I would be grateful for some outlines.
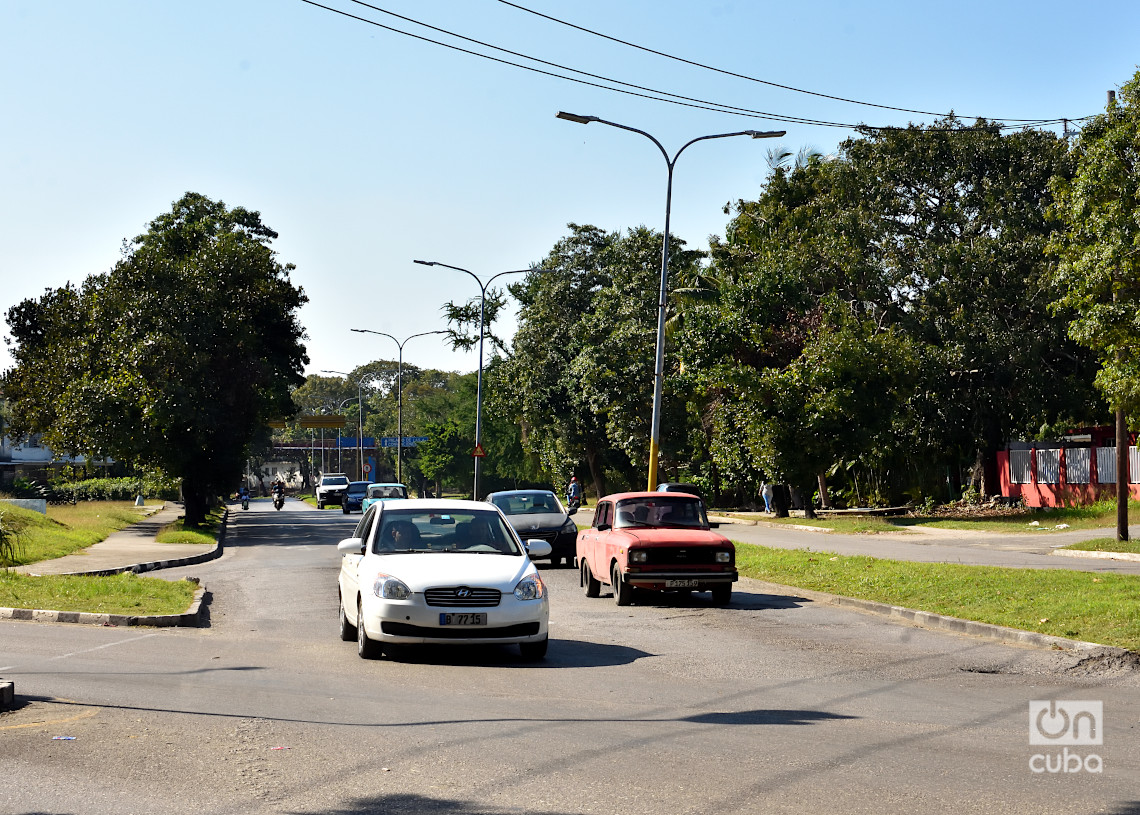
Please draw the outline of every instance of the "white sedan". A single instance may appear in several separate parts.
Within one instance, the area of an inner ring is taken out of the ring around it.
[[[549,605],[547,589],[531,559],[550,556],[550,544],[540,540],[522,542],[498,509],[484,502],[420,499],[381,502],[367,508],[352,537],[338,543],[338,550],[343,554],[339,580],[340,638],[357,641],[359,655],[366,659],[380,657],[384,644],[518,644],[525,658],[542,659],[547,652]]]

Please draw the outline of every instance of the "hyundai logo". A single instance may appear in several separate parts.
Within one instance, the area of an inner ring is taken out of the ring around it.
[[[460,588],[455,591],[456,596],[462,598],[468,598],[471,594],[471,590],[468,588]]]

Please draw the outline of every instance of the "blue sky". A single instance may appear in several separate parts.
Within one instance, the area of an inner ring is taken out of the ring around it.
[[[664,221],[665,164],[656,147],[640,136],[596,124],[583,126],[555,119],[561,109],[646,129],[672,152],[696,136],[749,129],[787,129],[779,145],[833,151],[852,130],[789,124],[637,98],[497,64],[378,28],[295,0],[1,0],[0,14],[0,309],[113,266],[122,244],[188,190],[256,210],[280,235],[275,247],[311,300],[300,315],[309,333],[310,374],[396,356],[393,342],[349,333],[361,327],[403,336],[442,328],[441,304],[478,294],[466,275],[412,264],[416,258],[442,261],[487,276],[540,261],[573,221],[617,231],[644,224],[660,231]],[[517,0],[525,7],[663,52],[771,82],[889,106],[1009,119],[1076,118],[1103,110],[1106,91],[1130,78],[1139,61],[1140,2],[1101,2],[1081,8],[1061,2],[801,2],[794,4],[687,0]],[[626,82],[738,107],[835,122],[899,125],[932,117],[844,103],[716,74],[593,37],[491,0],[376,0],[375,6],[494,45]],[[756,196],[767,174],[766,153],[776,143],[739,138],[695,144],[678,160],[671,231],[697,248],[725,229],[724,203]],[[477,360],[426,336],[408,343],[405,362],[453,370],[474,370]],[[320,0],[323,4],[406,31],[487,52],[346,0]],[[0,346],[0,370],[12,362]]]

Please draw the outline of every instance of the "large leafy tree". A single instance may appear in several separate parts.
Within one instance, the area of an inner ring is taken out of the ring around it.
[[[841,325],[859,325],[870,339],[889,331],[906,340],[904,380],[891,385],[900,393],[908,387],[912,396],[897,406],[891,435],[879,435],[871,447],[853,443],[831,452],[843,461],[875,461],[900,473],[907,458],[929,471],[932,462],[972,465],[979,483],[996,447],[1013,434],[1035,432],[1041,425],[1088,417],[1088,356],[1065,335],[1066,319],[1048,314],[1046,243],[1055,225],[1048,216],[1050,178],[1067,173],[1065,144],[1051,134],[1033,131],[1007,135],[983,120],[968,127],[950,118],[930,127],[874,132],[848,141],[835,158],[810,157],[793,168],[777,166],[758,201],[740,202],[725,239],[712,245],[719,300],[689,313],[682,345],[687,368],[705,396],[713,459],[726,467],[725,478],[756,479],[759,461],[775,467],[774,435],[759,432],[765,416],[743,408],[733,383],[758,372],[775,381],[802,369],[814,342]],[[830,347],[828,354],[854,353],[859,345],[843,343]],[[834,360],[817,356],[815,366]],[[740,455],[742,445],[755,455]]]
[[[1064,224],[1051,247],[1060,260],[1055,277],[1057,299],[1054,310],[1072,317],[1068,332],[1078,343],[1094,351],[1100,366],[1095,383],[1110,405],[1130,412],[1134,418],[1140,415],[1140,71],[1120,89],[1119,101],[1111,104],[1106,112],[1088,121],[1074,147],[1076,171],[1071,177],[1058,177],[1053,185],[1057,200],[1055,211]]]
[[[189,192],[150,224],[147,231],[124,245],[124,256],[110,271],[21,302],[7,312],[16,363],[3,377],[4,392],[12,404],[14,430],[41,432],[49,445],[62,452],[109,455],[126,462],[157,466],[183,480],[187,524],[202,522],[211,498],[231,488],[241,474],[250,444],[270,420],[294,413],[290,390],[300,384],[306,358],[297,311],[308,299],[290,280],[291,265],[282,265],[269,245],[278,234],[263,224],[258,213]]]
[[[623,233],[608,233],[596,227],[569,224],[570,234],[558,242],[532,275],[509,287],[520,303],[519,322],[511,356],[503,360],[492,381],[494,402],[522,428],[524,449],[537,456],[540,468],[561,486],[584,465],[598,495],[607,493],[612,482],[625,487],[642,480],[647,456],[653,377],[661,235],[642,227]],[[691,280],[701,253],[685,250],[683,241],[675,240],[670,258],[671,279]],[[667,390],[663,437],[684,440],[685,430],[671,434],[668,427],[684,424],[684,403]],[[676,355],[669,353],[667,384],[676,370]],[[662,452],[665,463],[676,449],[675,443]]]

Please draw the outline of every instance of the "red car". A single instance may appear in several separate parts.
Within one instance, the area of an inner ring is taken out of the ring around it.
[[[616,604],[623,606],[633,601],[637,592],[644,590],[689,592],[710,590],[714,604],[722,605],[730,603],[733,583],[738,579],[733,543],[710,527],[702,500],[692,494],[657,492],[629,492],[609,495],[597,502],[593,527],[578,533],[576,548],[581,585],[588,597],[598,597],[602,584],[611,586]]]

